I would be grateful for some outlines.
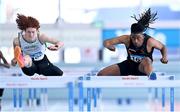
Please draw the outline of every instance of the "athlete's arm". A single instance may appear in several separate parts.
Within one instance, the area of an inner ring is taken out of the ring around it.
[[[48,47],[48,49],[56,51],[57,50],[63,46],[64,44],[65,43],[61,42],[54,38],[51,38],[45,35],[46,34],[41,34],[39,38],[41,42],[46,43],[47,42],[53,44],[53,45]]]
[[[153,47],[159,50],[160,50],[162,57],[160,60],[162,63],[166,64],[168,61],[167,54],[167,50],[166,46],[159,41],[154,39],[155,38],[150,38],[148,41],[149,50],[150,49],[154,48]]]
[[[115,45],[118,44],[125,44],[125,46],[128,42],[130,38],[129,39],[129,35],[123,35],[121,36],[120,36],[110,39],[105,40],[103,43],[104,47],[105,47],[112,51],[115,51]]]
[[[3,55],[1,51],[0,52],[0,59],[2,59],[3,63],[2,64],[0,60],[0,65],[0,66],[7,67],[5,68],[10,68],[10,65],[9,64]]]

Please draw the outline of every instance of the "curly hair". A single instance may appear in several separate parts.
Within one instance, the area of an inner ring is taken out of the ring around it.
[[[151,13],[151,9],[150,8],[141,14],[139,14],[139,19],[135,16],[137,15],[130,16],[133,18],[138,22],[131,25],[131,32],[134,33],[146,31],[147,28],[151,28],[149,26],[149,24],[151,24],[157,19],[156,15],[157,17],[157,12],[153,13]]]
[[[20,30],[25,30],[30,27],[35,28],[38,30],[40,27],[39,21],[37,19],[30,16],[26,16],[21,14],[17,14],[17,18],[16,21],[17,25]]]

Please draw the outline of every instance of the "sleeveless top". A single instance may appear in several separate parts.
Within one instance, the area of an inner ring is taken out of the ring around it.
[[[148,35],[146,34],[142,34],[144,35],[144,39],[143,43],[141,47],[135,47],[132,42],[132,40],[130,40],[130,44],[129,47],[125,48],[127,49],[127,55],[128,53],[127,60],[131,60],[137,63],[140,63],[141,61],[144,57],[149,57],[153,62],[153,59],[152,54],[154,49],[153,47],[150,53],[148,53],[147,48],[147,42],[149,38],[152,38]]]
[[[41,41],[40,43],[39,36],[40,35],[37,35],[37,39],[33,42],[27,42],[23,37],[22,33],[19,33],[18,36],[20,47],[21,47],[23,56],[28,55],[33,59],[36,61],[42,60],[43,59],[45,54],[45,48],[46,50],[45,45],[45,43],[44,45]]]

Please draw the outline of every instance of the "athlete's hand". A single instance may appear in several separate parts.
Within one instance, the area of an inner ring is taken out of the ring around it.
[[[164,57],[163,56],[160,60],[163,64],[167,64],[168,63],[168,59]]]
[[[0,50],[0,58],[4,57],[3,56],[2,52]]]
[[[52,45],[46,48],[50,49],[48,50],[57,51],[59,49],[58,45]]]
[[[112,46],[105,47],[111,51],[115,51],[116,47],[115,49],[115,46],[112,45]]]

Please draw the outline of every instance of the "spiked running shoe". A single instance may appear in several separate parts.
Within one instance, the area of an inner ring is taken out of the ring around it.
[[[21,48],[18,46],[16,46],[14,50],[14,56],[17,61],[18,65],[22,68],[25,66],[24,61],[24,59],[21,52]]]
[[[156,80],[157,78],[156,74],[157,73],[153,72],[149,75],[149,79],[152,80]]]

